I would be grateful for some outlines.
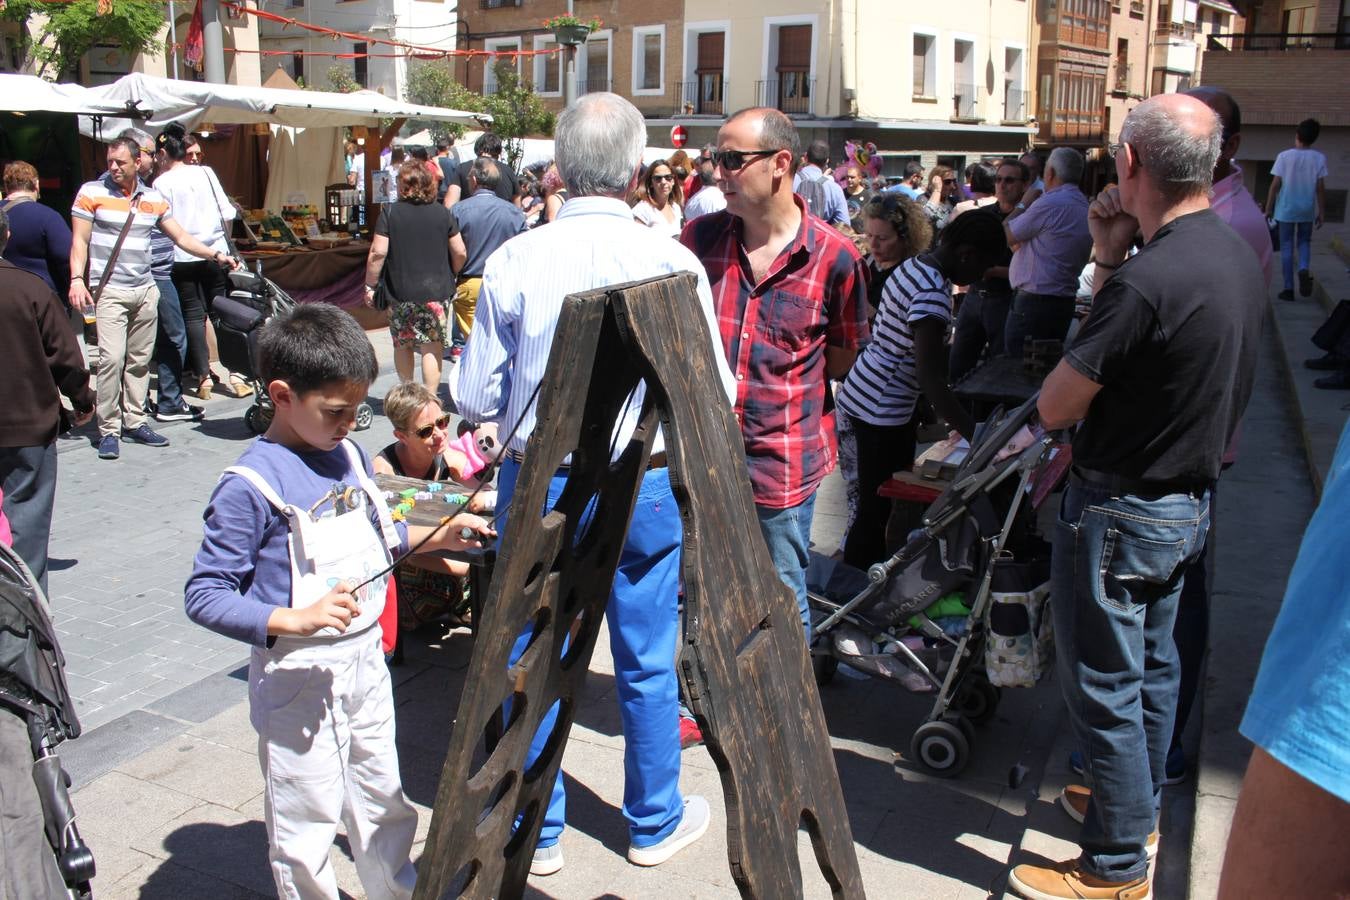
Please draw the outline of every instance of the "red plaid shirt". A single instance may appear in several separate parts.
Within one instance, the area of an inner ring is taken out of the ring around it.
[[[807,214],[800,198],[794,198],[804,217],[797,235],[772,264],[766,277],[757,285],[742,245],[740,220],[726,211],[700,216],[685,226],[680,240],[701,259],[709,276],[724,349],[738,385],[734,410],[742,428],[754,498],[758,505],[781,510],[804,502],[834,465],[832,408],[827,385],[825,346],[855,349],[867,340],[867,270],[852,243],[823,221]]]

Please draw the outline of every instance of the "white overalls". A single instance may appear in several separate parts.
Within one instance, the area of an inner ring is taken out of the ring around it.
[[[329,627],[308,638],[277,637],[272,647],[252,649],[249,676],[250,719],[259,736],[259,758],[265,785],[265,815],[272,869],[279,896],[290,900],[339,897],[330,856],[340,819],[344,824],[361,881],[368,898],[409,898],[417,876],[410,859],[418,815],[403,793],[398,764],[391,682],[382,652],[378,619],[385,601],[387,575],[360,589],[356,598],[361,610],[344,635]],[[343,441],[363,500],[342,515],[315,516],[285,502],[257,472],[242,466],[225,470],[246,479],[288,520],[293,609],[314,604],[341,579],[357,585],[387,566],[399,538],[380,493],[367,474],[354,444]],[[367,503],[374,504],[382,528],[372,528]]]

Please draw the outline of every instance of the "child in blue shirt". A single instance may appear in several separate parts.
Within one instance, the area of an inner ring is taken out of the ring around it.
[[[410,860],[417,814],[403,794],[396,753],[392,690],[376,624],[384,604],[389,563],[434,532],[424,549],[464,549],[494,536],[486,521],[463,513],[439,529],[394,523],[371,477],[369,459],[347,436],[378,369],[373,350],[356,320],[334,306],[304,305],[266,324],[259,339],[260,373],[276,409],[270,428],[222,476],[206,509],[203,541],[185,590],[186,613],[199,624],[253,645],[249,674],[250,719],[258,734],[271,865],[279,896],[287,898],[337,898],[337,886],[329,855],[340,819],[345,825],[361,881],[370,898],[410,898],[417,876]]]

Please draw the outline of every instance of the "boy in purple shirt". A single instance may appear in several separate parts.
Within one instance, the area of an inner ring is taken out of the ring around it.
[[[463,549],[494,536],[488,524],[476,516],[460,515],[438,529],[394,523],[371,476],[369,459],[346,437],[378,368],[372,347],[353,318],[333,306],[305,305],[265,325],[260,342],[260,370],[276,412],[269,428],[220,479],[205,513],[204,538],[185,590],[186,613],[198,624],[253,645],[249,675],[250,720],[259,734],[259,758],[266,786],[264,807],[271,865],[279,897],[337,898],[336,880],[329,856],[340,818],[345,825],[362,883],[369,898],[410,898],[417,877],[410,860],[417,814],[402,792],[395,742],[392,691],[376,625],[383,606],[390,563],[411,545],[434,549]],[[474,536],[471,542],[460,537],[466,527]]]

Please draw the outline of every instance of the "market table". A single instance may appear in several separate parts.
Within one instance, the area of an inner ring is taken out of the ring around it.
[[[345,308],[363,306],[364,271],[370,244],[364,241],[354,241],[344,245],[321,249],[309,246],[281,251],[246,251],[240,254],[247,263],[261,263],[262,274],[273,281],[299,303],[325,302]]]

